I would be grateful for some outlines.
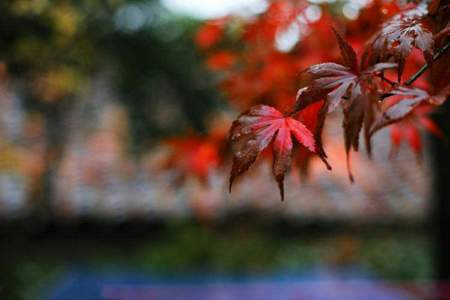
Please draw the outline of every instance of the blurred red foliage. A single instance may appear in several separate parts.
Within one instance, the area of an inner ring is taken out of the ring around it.
[[[326,115],[326,109],[334,96],[344,112],[345,144],[351,143],[354,149],[358,150],[359,132],[364,123],[367,148],[370,152],[370,136],[377,130],[372,130],[378,119],[386,116],[391,91],[401,86],[410,86],[413,81],[415,87],[427,90],[434,95],[448,96],[448,69],[437,62],[433,62],[433,84],[429,84],[430,73],[407,82],[425,63],[424,56],[430,65],[435,53],[448,42],[448,7],[434,0],[428,8],[426,2],[409,4],[402,7],[401,2],[380,0],[369,1],[358,8],[357,16],[347,16],[340,6],[329,3],[313,4],[303,1],[276,0],[271,2],[263,13],[249,17],[231,16],[217,20],[207,21],[198,30],[195,41],[204,56],[207,67],[217,76],[218,86],[231,106],[238,110],[246,110],[258,104],[270,105],[303,123],[314,135],[319,149],[318,154],[327,157],[322,147],[321,134]],[[439,136],[443,135],[429,117],[436,104],[426,100],[424,104],[418,105],[394,121],[390,120],[392,146],[396,149],[403,140],[407,140],[413,150],[419,153],[422,147],[419,127]],[[216,167],[229,160],[222,155],[226,137],[220,142],[209,143],[207,134],[200,140],[173,140],[169,143],[176,153],[202,153],[191,160],[178,164],[186,171],[205,177],[207,166]],[[311,70],[310,66],[328,61],[342,63],[342,68],[360,75],[360,69],[374,68],[376,63],[396,63],[398,75],[381,67],[363,79],[358,77],[344,88],[344,84],[331,80],[336,74],[323,74],[315,78],[302,75],[304,70]],[[316,154],[298,146],[292,152],[300,170],[305,174],[310,160]],[[307,86],[308,90],[296,98],[298,88]],[[442,61],[449,61],[449,52],[442,54]],[[342,34],[335,37],[332,27]],[[332,91],[341,88],[338,96]],[[258,137],[260,128],[252,133]],[[363,110],[358,115],[355,110]]]

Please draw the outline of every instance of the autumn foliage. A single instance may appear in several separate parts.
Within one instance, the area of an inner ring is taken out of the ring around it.
[[[337,110],[343,113],[343,141],[346,150],[349,178],[353,181],[350,165],[350,150],[358,151],[362,133],[367,153],[371,155],[371,138],[380,129],[390,126],[393,150],[406,140],[414,151],[419,153],[422,145],[419,128],[439,136],[443,135],[428,115],[446,101],[450,93],[450,68],[449,33],[450,7],[449,1],[431,1],[415,2],[372,0],[359,9],[357,16],[349,18],[337,13],[331,4],[312,5],[306,1],[277,0],[270,3],[265,11],[255,16],[245,17],[232,16],[207,22],[199,29],[195,41],[205,57],[206,66],[218,76],[218,85],[231,105],[239,110],[246,110],[232,124],[229,135],[233,163],[230,178],[230,188],[236,177],[244,173],[267,147],[273,154],[273,172],[280,189],[281,197],[284,198],[283,180],[293,161],[305,172],[311,157],[318,156],[330,170],[333,162],[328,163],[322,133],[328,114]]]

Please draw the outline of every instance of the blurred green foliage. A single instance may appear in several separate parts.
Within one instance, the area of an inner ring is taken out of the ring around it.
[[[60,114],[66,115],[71,106],[70,102],[77,100],[80,92],[90,88],[89,84],[98,73],[107,73],[112,80],[120,102],[127,108],[131,127],[131,150],[138,153],[161,137],[177,133],[184,133],[188,127],[200,132],[205,129],[204,118],[219,102],[192,40],[192,36],[200,22],[171,14],[158,1],[150,0],[144,1],[100,0],[84,1],[14,0],[0,2],[1,17],[0,22],[0,61],[14,81],[20,84],[20,91],[25,97],[29,110],[37,110],[49,119],[58,119]],[[163,101],[182,111],[178,122],[172,122],[170,127],[162,126],[155,116],[155,108]],[[59,110],[54,108],[64,106]]]
[[[385,280],[404,280],[409,281],[430,279],[432,274],[431,243],[422,233],[411,233],[393,230],[372,230],[353,233],[332,233],[309,231],[302,231],[295,235],[286,235],[286,228],[275,229],[267,226],[234,223],[225,228],[206,225],[190,222],[180,222],[165,226],[154,234],[138,238],[128,236],[118,237],[98,237],[86,235],[80,236],[69,234],[65,237],[54,238],[47,236],[43,238],[28,238],[18,235],[0,246],[2,270],[1,281],[5,283],[7,299],[34,299],[39,292],[55,283],[64,272],[80,267],[101,272],[132,270],[159,276],[179,276],[197,274],[242,275],[268,275],[280,272],[302,272],[309,269],[322,266],[335,267],[356,266],[364,268]]]

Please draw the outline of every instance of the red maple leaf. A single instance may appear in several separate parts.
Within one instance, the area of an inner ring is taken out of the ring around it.
[[[330,171],[331,167],[326,159],[326,154],[320,151],[322,148],[322,143],[321,134],[324,124],[324,117],[326,110],[324,112],[324,101],[319,102],[315,102],[299,112],[295,118],[305,125],[310,131],[314,133],[316,141],[316,149],[317,153],[310,152],[307,148],[302,147],[298,149],[295,155],[298,167],[301,175],[307,178],[308,174],[308,170],[311,159],[314,155],[318,155],[322,160]],[[318,132],[320,134],[315,134]]]
[[[238,119],[234,121],[230,130],[230,135],[232,150],[234,155],[229,187],[230,192],[234,179],[238,176],[244,173],[255,161],[258,155],[273,141],[273,154],[274,158],[272,171],[278,183],[281,199],[284,200],[284,188],[283,183],[285,174],[290,167],[293,148],[292,134],[298,143],[302,145],[312,152],[315,152],[315,145],[313,134],[300,122],[292,117],[286,116],[274,108],[266,105],[257,105],[241,115]]]
[[[441,105],[450,93],[450,86],[449,86],[436,95],[430,95],[427,91],[417,88],[399,87],[388,93],[389,97],[393,97],[392,102],[387,108],[383,110],[381,116],[375,121],[371,130],[371,135],[380,129],[393,123],[397,122],[406,117],[416,108],[422,104]]]
[[[399,82],[404,68],[406,58],[409,56],[414,47],[421,50],[426,60],[431,63],[433,52],[433,35],[424,25],[423,19],[427,14],[427,9],[425,4],[423,4],[400,13],[396,15],[389,20],[382,24],[380,31],[368,42],[364,56],[363,62],[372,65],[378,62],[384,62],[392,60],[398,63],[398,80]]]
[[[403,142],[406,141],[414,152],[419,156],[422,150],[422,140],[420,132],[420,128],[439,138],[445,140],[445,136],[443,132],[430,117],[429,115],[434,111],[435,107],[428,104],[423,104],[414,109],[405,117],[395,123],[390,125],[390,132],[392,147],[391,152],[391,156],[395,155]]]
[[[450,36],[450,20],[445,27],[434,36],[434,39],[436,44],[440,44],[443,41],[449,36]]]
[[[444,134],[429,116],[435,107],[444,103],[450,93],[450,84],[434,95],[430,95],[427,91],[418,88],[404,87],[399,87],[389,92],[388,96],[385,100],[385,107],[379,117],[374,123],[370,133],[372,135],[382,128],[391,125],[391,129],[392,153],[395,153],[403,140],[407,140],[414,152],[420,154],[422,148],[422,144],[420,134],[420,128],[424,129],[430,133],[440,138],[444,138]]]
[[[373,121],[374,109],[377,104],[377,98],[374,94],[375,86],[374,87],[375,75],[380,75],[385,70],[394,68],[398,65],[391,63],[378,63],[362,71],[359,70],[357,56],[352,47],[334,30],[337,39],[343,60],[344,65],[333,63],[324,63],[312,66],[305,71],[312,76],[312,82],[310,86],[298,94],[297,99],[296,109],[299,110],[303,109],[307,106],[326,97],[325,108],[319,118],[324,123],[326,110],[330,112],[334,111],[339,105],[343,104],[344,116],[343,127],[350,181],[354,181],[350,170],[349,159],[349,152],[352,147],[356,151],[358,151],[359,145],[359,134],[364,125],[367,149],[370,155],[371,151],[369,136],[369,130]],[[325,156],[325,152],[319,142],[318,152]],[[321,132],[316,132],[316,140],[320,141]]]
[[[350,103],[363,95],[366,95],[374,76],[379,74],[388,69],[396,68],[398,64],[392,63],[378,63],[362,71],[359,71],[357,61],[356,54],[351,46],[336,32],[335,32],[343,59],[344,65],[333,63],[325,63],[314,65],[308,68],[306,72],[312,76],[312,83],[309,88],[309,93],[298,94],[297,101],[299,110],[314,102],[321,100],[320,96],[326,93],[328,110],[330,112],[334,111],[342,102],[345,98]]]

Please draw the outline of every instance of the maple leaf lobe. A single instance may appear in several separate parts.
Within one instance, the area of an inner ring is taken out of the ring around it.
[[[243,113],[237,120],[233,122],[230,132],[231,145],[234,156],[232,169],[230,175],[229,189],[230,191],[235,178],[247,171],[254,162],[259,154],[273,142],[273,166],[272,170],[279,187],[281,199],[284,200],[284,187],[283,185],[285,173],[290,169],[293,146],[293,139],[313,153],[316,149],[313,134],[299,121],[289,116],[285,116],[277,110],[272,107],[264,105],[258,105],[253,107],[247,112]]]

